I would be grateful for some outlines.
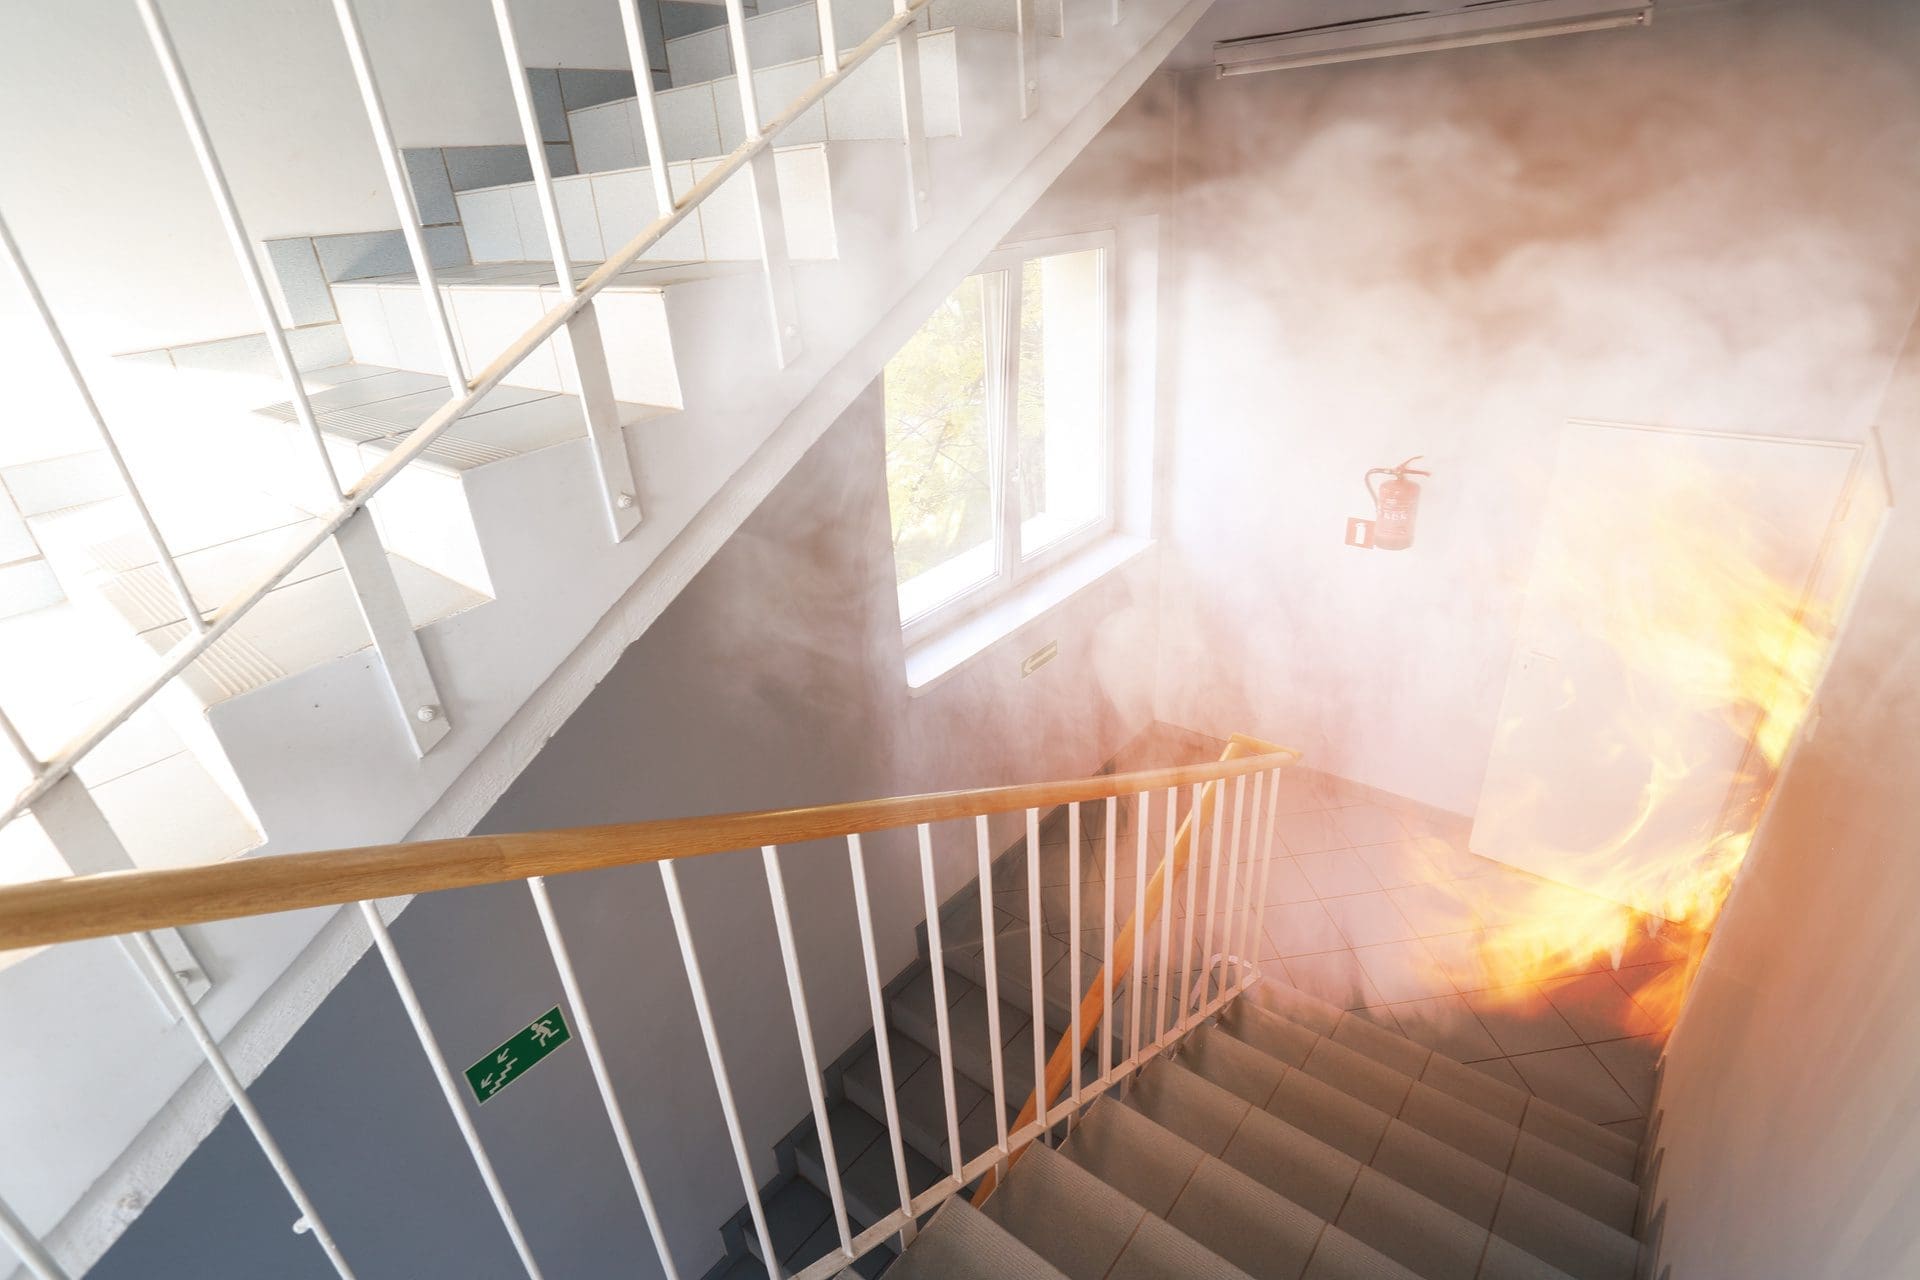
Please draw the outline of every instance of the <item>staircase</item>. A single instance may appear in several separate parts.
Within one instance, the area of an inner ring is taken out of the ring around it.
[[[858,1273],[916,1277],[1218,1278],[1222,1280],[1632,1280],[1637,1264],[1638,1146],[1629,1139],[1275,979],[1252,985],[1133,1077],[1087,1104],[1051,1148],[1035,1142],[983,1203],[949,1199],[896,1262],[888,1248],[862,1258]],[[887,989],[887,1023],[908,1186],[916,1197],[941,1183],[954,1163],[948,1151],[934,986],[924,951]],[[971,885],[942,908],[946,986],[962,1153],[971,1160],[998,1142],[977,894]],[[1072,999],[1068,883],[1078,876],[1084,901],[1082,975],[1101,965],[1106,832],[1092,805],[1081,855],[1072,856],[1064,811],[1042,824],[1044,1045],[1067,1032]],[[857,1233],[899,1207],[877,1043],[870,1035],[827,1071],[834,1142],[851,1224]],[[1033,1029],[1024,841],[994,861],[1006,1123],[1033,1088]],[[816,1263],[838,1247],[820,1141],[810,1118],[777,1147],[781,1175],[762,1190],[783,1275]],[[722,1230],[731,1254],[711,1275],[729,1280],[767,1275],[745,1209]],[[1116,913],[1129,913],[1138,835],[1125,802],[1116,811]],[[1119,996],[1112,1059],[1126,1058],[1130,997]],[[1150,978],[1143,993],[1144,1036],[1152,1038],[1161,992]],[[1100,1077],[1097,1046],[1083,1058],[1084,1079]],[[1176,894],[1175,949],[1185,930],[1185,905]],[[1157,829],[1144,842],[1150,868],[1160,855]]]
[[[1205,8],[1204,0],[1075,0],[1039,5],[1031,89],[1019,83],[1018,0],[936,0],[917,17],[927,138],[923,199],[910,187],[897,60],[884,46],[782,135],[773,151],[791,252],[798,329],[785,362],[777,350],[746,169],[716,189],[596,299],[618,432],[635,474],[637,526],[615,541],[564,330],[543,343],[369,502],[398,606],[436,683],[434,700],[399,701],[334,542],[323,541],[157,696],[142,704],[143,751],[180,769],[186,783],[168,795],[121,785],[126,803],[95,797],[116,827],[161,827],[180,838],[133,864],[149,867],[462,833],[469,830],[601,677],[861,391],[952,284],[973,268],[1150,73]],[[68,1035],[0,1110],[0,1129],[28,1148],[49,1137],[87,1063],[140,1063],[111,1086],[123,1105],[66,1144],[62,1172],[33,1189],[36,1222],[63,1221],[96,1252],[202,1137],[222,1106],[211,1088],[179,1100],[199,1061],[115,948],[67,948],[22,958],[4,972],[12,1016],[62,1025]],[[206,617],[327,529],[312,449],[287,388],[253,367],[213,370],[161,355],[127,369],[154,414],[108,415],[197,612]],[[634,122],[636,98],[616,98],[566,113],[579,171],[554,182],[576,281],[657,218],[650,165],[663,162],[678,200],[746,138],[724,28],[668,41],[672,86],[660,90],[663,154],[650,158]],[[325,282],[337,324],[293,331],[303,386],[343,486],[407,448],[448,397],[448,382],[415,273],[385,269]],[[114,658],[87,671],[90,713],[151,676],[156,655],[190,639],[192,613],[172,595],[128,495],[91,482],[53,496],[29,518],[78,615]],[[217,1036],[240,1030],[248,1074],[263,1067],[364,945],[331,911],[201,928],[192,993]],[[454,237],[431,236],[438,285],[466,371],[476,375],[556,305],[562,293],[529,181],[450,192],[468,251],[442,262]],[[813,4],[768,10],[744,23],[766,121],[825,72]],[[10,866],[76,865],[41,823],[7,829]],[[895,13],[891,2],[836,5],[843,52]],[[76,725],[29,734],[42,759],[55,759]],[[191,817],[165,825],[174,798],[192,794]],[[89,1018],[72,1017],[73,992],[88,992]]]

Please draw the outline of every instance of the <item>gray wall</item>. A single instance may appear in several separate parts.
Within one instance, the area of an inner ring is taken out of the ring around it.
[[[1099,584],[988,652],[925,698],[908,697],[894,596],[876,387],[846,415],[622,661],[496,807],[483,830],[508,831],[808,803],[1091,772],[1150,718],[1152,560]],[[378,960],[364,957],[261,1078],[253,1092],[346,1250],[369,1275],[507,1277],[517,1269]],[[719,1254],[718,1224],[742,1201],[655,869],[640,868],[559,878],[552,889],[682,1269],[696,1275]],[[548,1275],[575,1277],[654,1275],[656,1267],[581,1052],[569,1047],[483,1109],[479,1126]],[[681,874],[743,1115],[763,1178],[772,1172],[770,1145],[806,1113],[804,1087],[758,854],[700,859]],[[286,1230],[292,1213],[242,1128],[229,1116],[94,1271],[97,1277],[320,1277],[328,1273],[316,1248]],[[526,892],[516,885],[416,899],[394,932],[450,1059],[462,1067],[561,998]],[[867,1025],[844,848],[789,848],[783,855],[823,1058],[837,1056]],[[868,842],[884,972],[892,974],[910,957],[921,899],[909,841],[886,837]],[[1062,655],[1027,681],[1018,660],[1046,638],[1059,639]],[[942,831],[941,891],[957,887],[967,859]],[[1121,620],[1122,641],[1100,641]]]

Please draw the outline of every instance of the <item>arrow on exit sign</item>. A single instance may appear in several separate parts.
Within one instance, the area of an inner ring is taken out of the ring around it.
[[[556,1005],[467,1069],[464,1074],[478,1103],[484,1104],[572,1038],[560,1007]]]

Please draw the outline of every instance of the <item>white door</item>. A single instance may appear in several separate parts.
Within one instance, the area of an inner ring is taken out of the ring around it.
[[[1573,422],[1566,427],[1471,842],[1474,852],[1657,914],[1727,831],[1749,829],[1804,700],[1788,687],[1817,676],[1832,605],[1814,592],[1861,449],[1854,445]]]

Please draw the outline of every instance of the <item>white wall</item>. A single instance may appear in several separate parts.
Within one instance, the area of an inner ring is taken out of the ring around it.
[[[65,0],[58,4],[10,5],[0,35],[1,207],[77,348],[89,357],[259,330],[131,0]],[[162,5],[253,239],[397,227],[329,0],[170,0]],[[512,143],[521,139],[488,0],[362,0],[356,5],[401,146]],[[517,7],[524,57],[534,66],[624,66],[617,7],[602,0],[545,0]],[[0,351],[38,351],[10,274],[0,287]],[[35,345],[14,345],[23,332]]]
[[[1170,277],[1167,424],[1175,443],[1158,716],[1217,734],[1244,727],[1305,747],[1319,766],[1455,811],[1471,811],[1477,798],[1560,424],[1572,416],[1807,436],[1857,438],[1870,421],[1911,304],[1920,248],[1912,233],[1920,167],[1920,14],[1899,3],[1754,3],[1662,14],[1651,28],[1222,80],[1202,71],[1182,76]],[[1342,546],[1344,517],[1372,514],[1360,475],[1415,453],[1431,466],[1414,549],[1394,554]]]

